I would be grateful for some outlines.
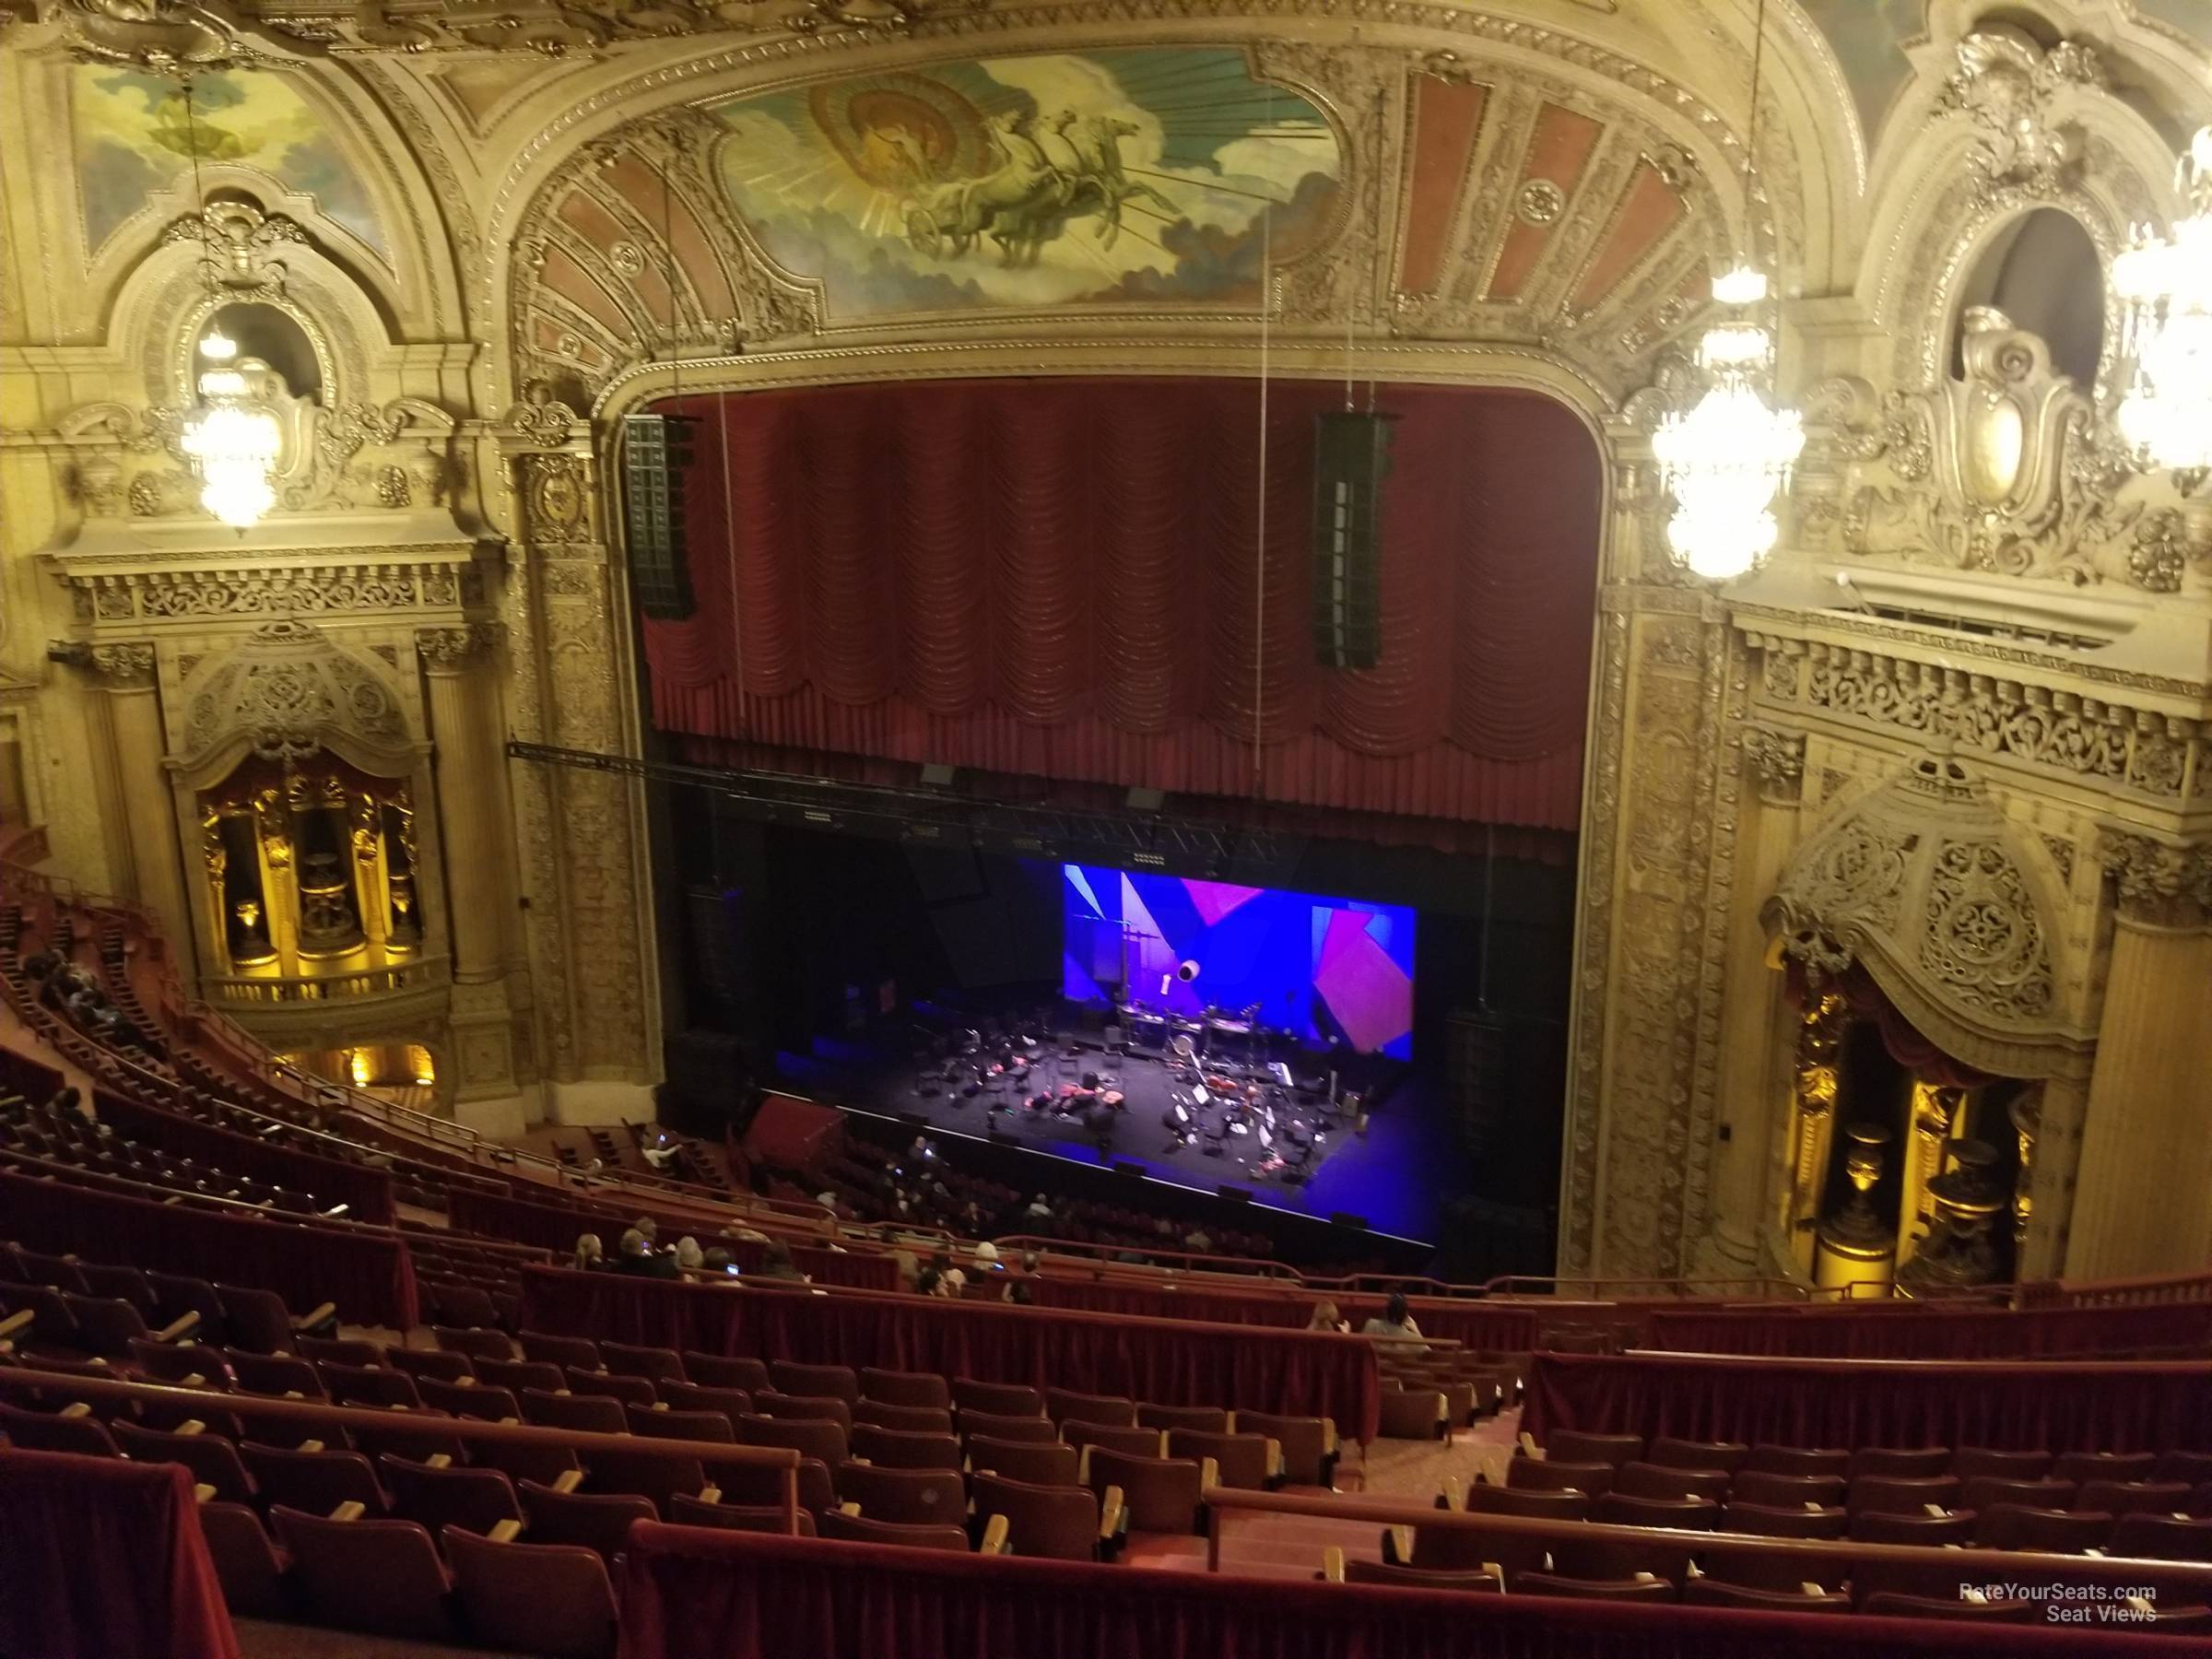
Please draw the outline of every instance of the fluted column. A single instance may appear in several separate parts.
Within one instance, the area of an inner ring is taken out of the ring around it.
[[[2065,1264],[2066,1277],[2080,1279],[2204,1270],[2212,1255],[2212,1070],[2206,1064],[2202,1037],[2212,1029],[2212,932],[2207,932],[2206,890],[2212,884],[2212,850],[2121,832],[2105,836],[2099,853],[2117,888],[2117,903],[2094,1068],[2089,1088]]]
[[[439,814],[446,859],[453,977],[457,983],[478,982],[501,976],[507,964],[507,837],[502,786],[505,774],[504,756],[493,735],[488,641],[479,629],[460,627],[422,630],[416,637],[428,690]]]
[[[150,642],[100,645],[92,650],[92,666],[104,689],[121,805],[124,815],[132,868],[128,894],[157,916],[173,950],[190,964],[191,920],[180,858],[177,812],[166,762],[167,747],[155,671],[155,651]]]
[[[1787,1029],[1783,1006],[1783,977],[1768,961],[1768,938],[1759,912],[1776,888],[1795,843],[1806,745],[1805,735],[1767,726],[1747,727],[1743,746],[1748,789],[1740,820],[1738,869],[1730,927],[1722,1035],[1721,1115],[1729,1137],[1716,1147],[1712,1241],[1723,1266],[1754,1270],[1760,1264],[1760,1239],[1769,1218],[1769,1182],[1773,1130],[1793,1110],[1784,1054],[1778,1063],[1777,1036]]]

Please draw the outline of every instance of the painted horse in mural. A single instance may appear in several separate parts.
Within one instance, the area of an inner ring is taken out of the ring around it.
[[[988,174],[939,185],[910,204],[905,221],[910,241],[917,250],[934,257],[962,257],[986,235],[1000,250],[1002,264],[1009,267],[1034,266],[1044,246],[1063,234],[1070,219],[1098,217],[1098,236],[1103,247],[1111,247],[1121,232],[1123,206],[1135,199],[1148,198],[1171,214],[1173,205],[1149,183],[1127,178],[1118,143],[1138,129],[1115,116],[1082,119],[1065,110],[1049,122],[1050,151],[1031,115],[1017,112],[993,121],[993,136],[1003,161]]]

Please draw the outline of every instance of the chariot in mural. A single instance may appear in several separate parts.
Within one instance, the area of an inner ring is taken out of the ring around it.
[[[1041,123],[1024,111],[1003,117],[992,128],[1001,164],[984,176],[936,185],[908,206],[905,223],[915,248],[935,256],[963,256],[985,238],[997,245],[1004,264],[1034,265],[1044,244],[1063,234],[1077,218],[1096,218],[1095,234],[1102,249],[1112,249],[1123,229],[1123,207],[1133,200],[1150,203],[1171,215],[1176,205],[1154,184],[1128,176],[1120,150],[1120,141],[1140,130],[1132,121],[1111,115],[1082,116],[1071,108]]]

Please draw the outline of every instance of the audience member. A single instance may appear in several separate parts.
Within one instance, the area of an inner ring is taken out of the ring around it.
[[[605,1266],[603,1243],[598,1234],[585,1231],[577,1238],[573,1250],[573,1266],[580,1270],[596,1269]]]
[[[773,1281],[805,1283],[810,1282],[794,1263],[789,1246],[780,1240],[769,1242],[763,1265],[755,1277]]]
[[[1393,1293],[1387,1300],[1382,1313],[1365,1322],[1360,1332],[1362,1335],[1405,1341],[1420,1339],[1421,1334],[1409,1313],[1406,1299],[1402,1293]]]
[[[623,1233],[618,1242],[619,1256],[612,1270],[628,1276],[664,1278],[680,1277],[680,1272],[674,1258],[654,1249],[651,1241],[641,1230],[633,1227]]]
[[[1348,1333],[1348,1323],[1342,1317],[1336,1305],[1331,1300],[1324,1300],[1316,1303],[1312,1312],[1307,1330],[1312,1332]]]
[[[704,1265],[704,1254],[696,1239],[688,1235],[679,1239],[675,1248],[674,1258],[679,1271],[697,1270]]]
[[[1034,1196],[1024,1214],[1030,1219],[1041,1221],[1050,1221],[1053,1214],[1041,1192]]]

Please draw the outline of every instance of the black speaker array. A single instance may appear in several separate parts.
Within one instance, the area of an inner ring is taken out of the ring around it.
[[[1375,667],[1380,661],[1380,508],[1382,486],[1388,473],[1393,415],[1348,412],[1325,412],[1315,418],[1314,516],[1312,535],[1313,628],[1316,659],[1324,666],[1348,668]]]
[[[643,614],[655,619],[682,620],[692,615],[695,602],[689,580],[684,505],[684,476],[692,456],[693,429],[700,423],[692,418],[641,415],[625,418],[623,425],[627,535],[633,595]]]

